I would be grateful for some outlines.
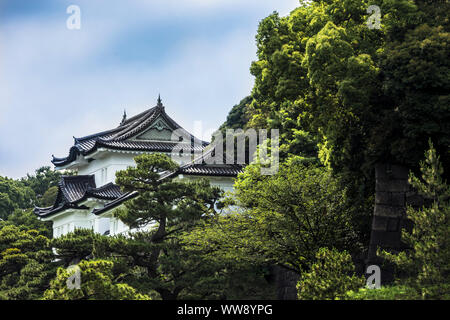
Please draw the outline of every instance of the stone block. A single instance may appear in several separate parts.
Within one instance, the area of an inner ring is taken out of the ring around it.
[[[407,181],[408,180],[389,180],[377,179],[376,182],[376,191],[379,192],[406,192],[410,190],[410,186]]]
[[[379,163],[375,165],[375,176],[376,180],[382,179],[383,180],[388,180],[389,178],[388,174],[387,173],[387,164],[383,163]]]
[[[297,297],[297,291],[296,286],[300,276],[296,273],[277,266],[276,265],[273,269],[276,275],[277,296],[279,300],[295,300]]]
[[[379,216],[397,218],[404,216],[405,211],[405,207],[396,207],[384,205],[376,205],[375,207],[374,214],[375,216]]]
[[[387,217],[379,216],[375,216],[373,217],[372,226],[372,230],[381,231],[385,231],[387,230],[388,222],[389,218]]]
[[[384,192],[378,191],[380,192],[376,192],[375,199],[375,203],[378,204],[383,204],[387,205],[391,204],[391,193],[389,192]]]
[[[403,166],[395,165],[391,165],[389,169],[388,167],[388,175],[393,179],[398,179],[407,180],[408,178],[409,173],[409,169]]]
[[[391,195],[391,200],[390,204],[394,206],[398,206],[400,207],[405,206],[405,193],[403,192],[392,192]]]
[[[400,223],[400,219],[398,218],[389,218],[387,224],[387,230],[388,232],[392,232],[399,231]]]
[[[398,179],[403,180],[407,180],[408,178],[409,171],[406,167],[398,165],[394,165],[383,163],[379,163],[375,165],[375,171],[376,179],[387,180]]]
[[[394,232],[380,231],[372,230],[371,237],[371,245],[375,246],[376,245],[381,247],[384,249],[396,249],[400,248],[401,244],[401,233],[399,232]]]

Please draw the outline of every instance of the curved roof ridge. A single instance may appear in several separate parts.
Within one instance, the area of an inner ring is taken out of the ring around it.
[[[132,123],[130,125],[114,135],[110,139],[104,139],[110,141],[119,140],[123,140],[128,138],[139,132],[140,130],[144,130],[149,125],[157,118],[158,110],[155,106],[154,108],[147,110],[146,114]]]
[[[87,136],[81,137],[74,137],[75,143],[76,144],[80,142],[84,142],[84,141],[93,139],[99,137],[107,135],[111,133],[113,133],[124,128],[117,127],[112,129],[111,129],[96,133]]]
[[[152,107],[143,111],[138,114],[126,119],[119,127],[122,126],[128,125],[133,122],[142,117],[147,113],[152,110],[156,108],[154,107]]]

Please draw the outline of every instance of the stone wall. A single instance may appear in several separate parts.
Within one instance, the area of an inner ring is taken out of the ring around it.
[[[383,163],[375,166],[376,190],[375,205],[367,265],[376,264],[382,268],[382,283],[389,283],[392,279],[392,269],[385,266],[383,270],[382,260],[375,255],[378,247],[394,252],[398,252],[406,247],[401,241],[401,229],[411,230],[412,226],[411,222],[406,219],[406,206],[411,205],[415,207],[420,207],[423,203],[423,199],[414,192],[408,182],[408,176],[409,172],[408,168],[402,166]]]
[[[273,270],[275,277],[277,293],[277,300],[297,300],[297,291],[296,286],[299,279],[299,275],[294,272],[278,266],[274,266]]]

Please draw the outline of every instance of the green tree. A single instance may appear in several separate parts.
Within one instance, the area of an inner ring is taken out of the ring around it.
[[[61,176],[61,172],[52,170],[49,166],[44,166],[35,170],[35,174],[33,175],[27,174],[26,178],[22,178],[23,183],[32,188],[35,193],[38,197],[42,197],[43,194],[52,186],[56,186],[60,180]]]
[[[24,209],[31,208],[35,200],[35,195],[32,189],[28,187],[23,183],[19,181],[0,176],[0,219],[6,220],[9,215],[13,213],[15,209]]]
[[[385,252],[383,256],[396,263],[402,272],[410,277],[409,282],[421,293],[424,298],[439,299],[450,299],[450,240],[448,236],[450,232],[450,187],[443,179],[443,167],[430,140],[430,148],[425,154],[425,161],[421,161],[421,179],[412,173],[410,175],[410,183],[430,204],[425,206],[418,210],[408,207],[407,216],[414,224],[411,234],[403,230],[402,239],[411,248],[397,255]]]
[[[36,205],[41,206],[48,206],[52,205],[57,193],[57,185],[60,180],[62,173],[50,169],[50,167],[41,167],[35,171],[35,175],[31,175],[27,174],[27,177],[19,180],[16,180],[0,176],[0,219],[6,220],[16,209],[28,209],[32,208]],[[70,171],[65,174],[72,174]]]
[[[0,219],[5,219],[15,210],[16,206],[11,200],[8,195],[9,194],[4,193],[0,193]]]
[[[263,248],[252,233],[254,226],[250,227],[253,222],[244,215],[228,213],[224,215],[218,215],[204,221],[192,230],[183,235],[183,243],[190,256],[199,256],[209,267],[209,272],[204,274],[193,292],[199,297],[206,296],[214,298],[237,300],[244,299],[276,299],[272,270],[273,260],[264,255]]]
[[[381,57],[381,67],[384,77],[383,86],[385,94],[389,96],[393,102],[391,109],[385,111],[389,126],[375,129],[373,143],[376,149],[389,148],[391,158],[414,169],[422,158],[423,153],[427,148],[427,139],[431,138],[438,152],[441,156],[448,175],[450,167],[450,154],[449,150],[450,142],[450,64],[448,56],[450,49],[450,30],[448,26],[440,25],[435,21],[428,21],[424,24],[421,24],[410,30],[406,31],[403,38],[388,43]],[[450,8],[447,1],[447,20],[449,20],[448,10]],[[445,5],[441,9],[445,13]],[[435,17],[443,13],[436,13]],[[386,141],[391,142],[387,146]]]
[[[58,187],[56,186],[51,186],[42,196],[40,203],[43,207],[48,207],[53,205],[56,199],[58,191]]]
[[[222,194],[219,188],[210,187],[206,179],[187,183],[170,179],[160,179],[160,173],[166,171],[175,171],[178,165],[165,155],[159,154],[136,156],[136,167],[118,172],[116,181],[124,191],[136,191],[140,193],[138,197],[125,203],[125,208],[116,211],[116,216],[132,228],[148,227],[149,223],[153,225],[148,232],[133,234],[130,239],[121,238],[116,239],[128,256],[132,257],[134,265],[145,268],[147,279],[150,287],[158,292],[163,299],[176,299],[181,291],[196,281],[195,274],[204,269],[194,257],[190,259],[179,240],[179,236],[182,232],[190,230],[203,216],[215,213],[215,204]],[[144,252],[135,249],[145,247]]]
[[[385,286],[378,289],[361,288],[358,290],[351,290],[346,293],[342,298],[344,300],[422,300],[420,295],[415,288],[409,286],[403,285],[394,285],[392,286]]]
[[[95,243],[96,247],[93,253],[96,257],[107,254],[123,257],[128,265],[130,271],[127,280],[142,292],[157,291],[162,299],[176,299],[185,290],[192,290],[196,283],[208,270],[199,257],[190,257],[180,240],[181,234],[190,230],[205,217],[215,213],[215,206],[222,193],[219,188],[211,187],[208,181],[203,179],[190,182],[178,181],[172,178],[161,179],[160,173],[168,171],[175,171],[178,165],[165,155],[159,154],[145,154],[135,158],[136,166],[117,172],[117,182],[125,192],[137,191],[139,195],[133,199],[126,202],[123,207],[116,210],[115,215],[131,228],[140,228],[141,232],[133,232],[126,236],[104,237],[102,241]]]
[[[249,121],[247,113],[248,106],[252,101],[252,96],[248,96],[243,99],[237,105],[233,106],[229,113],[228,113],[226,121],[219,128],[224,134],[226,129],[244,129]]]
[[[15,209],[13,213],[8,216],[7,220],[0,222],[0,224],[7,225],[13,225],[23,230],[36,230],[42,235],[50,239],[53,235],[52,222],[48,221],[47,222],[41,221],[37,218],[32,209],[25,209],[27,210],[19,209]]]
[[[151,300],[148,296],[137,292],[134,288],[125,283],[118,282],[112,270],[114,266],[113,262],[105,260],[97,260],[83,261],[71,269],[59,268],[57,272],[57,277],[51,281],[50,288],[45,291],[44,296],[44,300]],[[79,288],[76,287],[77,283],[74,277],[79,277]],[[72,284],[70,287],[67,283]]]
[[[425,149],[428,137],[432,138],[438,151],[442,156],[445,174],[450,173],[450,124],[449,82],[450,66],[448,57],[449,15],[449,1],[380,0],[382,1],[360,0],[343,1],[317,0],[303,3],[287,17],[281,17],[275,12],[260,23],[256,38],[258,60],[252,63],[251,72],[256,78],[252,93],[253,101],[249,104],[248,111],[250,118],[249,127],[277,128],[281,130],[281,156],[285,158],[290,155],[303,155],[307,145],[302,137],[311,137],[317,143],[319,160],[342,176],[342,181],[347,189],[349,201],[353,203],[353,215],[360,224],[360,240],[368,244],[370,226],[367,222],[372,213],[375,188],[375,163],[401,164],[416,171],[419,158]],[[369,29],[366,23],[369,17],[366,9],[373,3],[381,8],[381,29]]]
[[[322,247],[352,248],[354,251],[358,245],[346,201],[346,191],[339,187],[337,181],[326,168],[313,165],[305,165],[300,158],[291,158],[286,163],[281,165],[278,173],[273,176],[261,175],[260,164],[249,165],[236,181],[233,198],[227,201],[229,205],[233,205],[238,212],[214,219],[205,226],[198,228],[192,232],[190,242],[219,259],[233,259],[242,263],[257,266],[279,265],[300,274],[302,270],[308,269],[315,258],[317,250]]]
[[[365,277],[355,275],[355,270],[351,256],[346,251],[340,252],[335,249],[330,250],[326,248],[320,248],[316,255],[316,260],[312,265],[310,271],[303,274],[297,286],[298,292],[298,298],[301,300],[321,300],[338,299],[344,297],[348,290],[357,290],[365,285]]]
[[[49,245],[49,239],[42,235],[37,230],[23,230],[18,227],[11,225],[0,225],[0,299],[22,300],[27,299],[39,299],[47,287],[50,280],[55,275],[55,267],[52,263],[53,254]]]
[[[405,0],[393,1],[387,0],[375,2],[366,0],[338,1],[319,0],[300,6],[284,19],[275,13],[260,22],[257,36],[258,60],[252,63],[251,72],[255,77],[255,85],[252,92],[253,102],[249,105],[250,126],[283,128],[282,142],[286,149],[295,154],[301,153],[293,141],[296,130],[302,130],[313,134],[318,140],[320,149],[319,153],[323,162],[338,170],[360,171],[361,166],[368,175],[372,171],[374,162],[382,161],[415,166],[426,147],[427,137],[432,137],[440,151],[444,149],[448,158],[449,136],[449,105],[448,100],[450,64],[447,56],[449,31],[449,1],[434,2]],[[366,24],[369,17],[366,10],[372,4],[378,5],[382,12],[380,29],[369,29]]]
[[[95,244],[101,241],[104,236],[94,233],[94,230],[78,228],[67,234],[51,240],[51,245],[56,251],[57,258],[61,260],[65,267],[79,262],[84,259],[90,258],[95,250]]]

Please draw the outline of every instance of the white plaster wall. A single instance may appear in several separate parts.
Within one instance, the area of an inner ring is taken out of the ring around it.
[[[120,234],[128,231],[129,229],[120,219],[113,217],[111,213],[107,213],[103,216],[108,216],[109,218],[109,234],[113,236],[114,235]]]
[[[134,157],[139,154],[133,153],[122,153],[108,152],[98,153],[98,159],[92,161],[87,165],[79,169],[78,174],[81,175],[95,175],[96,186],[99,187],[111,182],[115,183],[115,174],[117,171],[126,169],[130,166],[135,166]]]
[[[73,232],[76,228],[93,229],[93,222],[95,218],[91,213],[86,210],[71,210],[71,209],[63,212],[52,217],[51,219],[53,222],[53,237],[57,238],[70,232]]]
[[[134,157],[142,153],[137,152],[129,153],[116,152],[106,151],[102,151],[93,156],[94,160],[90,162],[86,165],[78,169],[78,175],[95,175],[96,186],[99,187],[111,182],[115,183],[116,176],[115,175],[117,171],[124,170],[131,166],[131,167],[135,167]],[[177,161],[180,165],[187,161],[182,160]]]

